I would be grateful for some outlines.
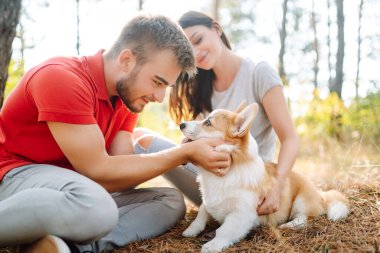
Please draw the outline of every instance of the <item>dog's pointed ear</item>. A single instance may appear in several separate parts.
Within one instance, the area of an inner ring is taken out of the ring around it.
[[[235,112],[238,113],[242,111],[246,106],[246,100],[243,100],[236,109]]]
[[[204,114],[202,113],[203,112],[199,113],[195,119],[196,121],[200,121],[205,119],[206,118]]]
[[[241,112],[239,112],[234,121],[234,126],[232,136],[236,137],[240,137],[244,136],[248,132],[253,121],[258,111],[258,107],[257,103],[253,103],[248,106],[244,108]]]

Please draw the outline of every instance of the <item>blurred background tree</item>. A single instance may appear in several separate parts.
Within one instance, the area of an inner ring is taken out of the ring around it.
[[[8,77],[8,66],[9,66],[12,54],[12,46],[14,38],[16,34],[16,28],[19,22],[19,19],[21,7],[21,0],[2,0],[0,4],[0,35],[1,33],[0,42],[0,106],[2,106],[4,99],[4,92],[6,84]]]

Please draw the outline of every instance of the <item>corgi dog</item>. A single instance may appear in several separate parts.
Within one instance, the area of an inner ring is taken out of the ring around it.
[[[219,109],[213,111],[205,120],[184,122],[180,124],[181,131],[188,139],[193,140],[201,138],[220,138],[226,140],[226,144],[214,148],[219,151],[229,152],[232,158],[231,167],[227,174],[222,177],[216,175],[204,169],[200,169],[197,179],[199,183],[203,202],[194,221],[182,234],[186,237],[194,237],[203,231],[210,216],[217,220],[221,225],[216,231],[215,237],[210,241],[202,246],[202,252],[219,252],[242,239],[254,228],[264,225],[273,225],[282,228],[296,228],[304,226],[307,222],[308,217],[326,214],[330,220],[335,221],[347,217],[349,213],[349,204],[347,198],[338,191],[332,190],[325,192],[318,190],[316,186],[302,175],[292,171],[287,178],[280,197],[280,206],[278,211],[269,215],[258,216],[257,209],[263,196],[269,192],[276,179],[276,163],[264,163],[258,153],[258,147],[256,142],[249,131],[258,110],[258,105],[254,103],[246,106],[245,103],[240,105],[235,112]]]

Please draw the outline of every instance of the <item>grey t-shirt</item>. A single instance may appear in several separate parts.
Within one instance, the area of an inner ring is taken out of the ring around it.
[[[270,89],[276,86],[282,86],[282,82],[279,76],[274,69],[265,62],[260,62],[257,64],[248,59],[244,59],[242,62],[237,74],[231,85],[227,90],[220,92],[214,90],[211,101],[213,109],[222,109],[235,110],[244,99],[249,104],[255,102],[259,104],[259,110],[250,131],[253,136],[257,141],[260,155],[264,161],[273,161],[274,159],[276,148],[276,138],[275,133],[270,123],[262,104],[263,98]]]

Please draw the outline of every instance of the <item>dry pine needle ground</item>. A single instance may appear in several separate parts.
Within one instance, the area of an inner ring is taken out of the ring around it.
[[[329,185],[322,187],[325,189],[335,188],[341,190],[349,197],[351,206],[351,212],[348,218],[339,222],[331,222],[324,216],[311,219],[306,227],[297,230],[262,227],[251,232],[245,239],[223,252],[380,252],[380,184],[378,178],[373,178],[372,183],[353,182],[349,181],[345,183],[339,182],[339,185]],[[213,222],[207,226],[206,231],[196,238],[183,238],[181,234],[185,230],[196,215],[196,210],[192,209],[187,213],[185,218],[175,227],[165,234],[153,239],[136,242],[131,244],[126,247],[115,250],[111,253],[142,252],[199,252],[202,245],[213,237],[214,231],[218,226],[217,222]],[[11,248],[0,248],[0,253],[11,253],[15,251]]]
[[[376,179],[375,182],[368,184],[350,182],[344,185],[340,185],[339,189],[349,197],[351,206],[351,212],[348,218],[339,222],[331,222],[324,216],[310,219],[307,226],[297,230],[262,227],[251,232],[244,240],[223,252],[380,252],[380,183]],[[135,252],[199,252],[202,245],[213,237],[213,231],[219,226],[215,221],[207,227],[205,232],[196,238],[182,238],[182,233],[196,216],[196,210],[190,210],[184,219],[174,228],[167,233],[159,237],[130,244],[124,249],[115,250],[114,253]],[[324,187],[326,190],[333,187]]]

